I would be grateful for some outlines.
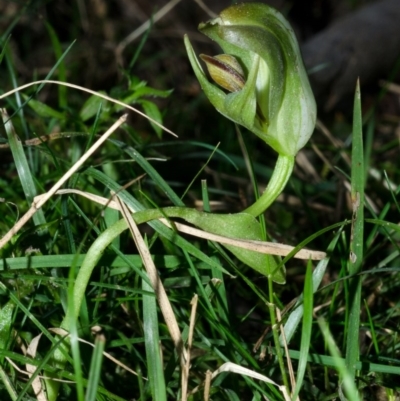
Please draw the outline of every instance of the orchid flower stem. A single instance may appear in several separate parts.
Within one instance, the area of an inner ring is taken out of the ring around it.
[[[243,213],[247,213],[255,217],[261,215],[276,199],[281,193],[285,187],[292,173],[294,165],[295,160],[295,156],[279,155],[277,160],[276,165],[271,178],[266,189],[262,195],[257,199],[255,203],[243,211]]]

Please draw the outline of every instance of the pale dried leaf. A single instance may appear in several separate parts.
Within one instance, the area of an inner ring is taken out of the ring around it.
[[[40,378],[37,375],[32,382],[32,387],[35,395],[38,401],[47,401],[47,398],[44,392]],[[34,359],[36,356],[37,348],[42,334],[40,334],[33,338],[28,347],[26,351],[26,355]],[[26,364],[26,369],[30,378],[36,372],[37,368],[36,366],[30,364]]]

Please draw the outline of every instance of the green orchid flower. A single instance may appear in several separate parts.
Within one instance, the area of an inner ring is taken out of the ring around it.
[[[214,57],[204,55],[200,55],[215,83],[210,82],[199,61],[187,36],[184,39],[190,62],[203,90],[210,101],[218,111],[229,119],[253,132],[276,151],[279,155],[273,175],[265,193],[250,207],[244,211],[255,216],[264,212],[283,190],[293,170],[295,156],[308,141],[314,129],[316,120],[316,104],[303,63],[295,35],[289,24],[279,12],[264,4],[258,3],[245,3],[229,7],[220,13],[219,17],[199,26],[200,31],[218,43],[225,53]]]
[[[245,127],[257,135],[281,155],[294,156],[308,141],[314,129],[316,118],[316,104],[303,63],[295,35],[289,24],[280,13],[265,4],[255,3],[246,3],[232,6],[222,11],[219,17],[199,26],[199,30],[220,45],[226,54],[213,57],[201,55],[213,79],[219,86],[210,82],[204,72],[187,37],[185,43],[192,67],[206,95],[219,112],[233,121]]]

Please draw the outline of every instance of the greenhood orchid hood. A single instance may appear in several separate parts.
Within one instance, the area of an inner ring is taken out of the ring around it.
[[[316,104],[303,63],[295,35],[289,24],[279,12],[264,4],[258,3],[246,3],[232,6],[222,11],[218,17],[206,23],[200,24],[199,30],[220,45],[225,54],[214,56],[199,55],[207,67],[211,77],[217,84],[210,82],[194,52],[189,39],[185,36],[185,44],[192,67],[206,95],[217,110],[231,120],[245,127],[263,140],[281,155],[294,157],[297,153],[308,141],[314,129],[316,118]]]

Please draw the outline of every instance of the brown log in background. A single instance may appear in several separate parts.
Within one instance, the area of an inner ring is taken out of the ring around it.
[[[329,110],[345,95],[354,91],[356,81],[359,76],[362,84],[367,84],[386,77],[394,68],[400,56],[400,0],[383,0],[364,7],[336,21],[330,26],[313,37],[302,46],[302,51],[306,67],[310,71],[321,68],[309,76],[316,96],[325,99],[325,108]]]

